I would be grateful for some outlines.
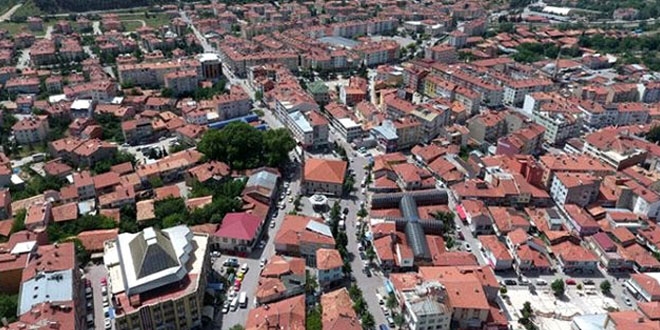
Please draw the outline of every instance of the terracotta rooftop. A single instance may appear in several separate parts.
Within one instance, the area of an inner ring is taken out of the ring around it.
[[[304,180],[307,181],[319,182],[337,184],[341,184],[343,183],[347,168],[347,164],[345,161],[337,160],[318,159],[312,158],[305,161],[304,166]]]

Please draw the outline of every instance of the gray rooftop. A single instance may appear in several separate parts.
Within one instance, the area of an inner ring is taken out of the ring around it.
[[[309,122],[302,112],[298,111],[293,112],[288,114],[291,118],[296,124],[303,132],[308,133],[313,131],[313,129]]]
[[[353,40],[342,37],[324,37],[317,39],[321,42],[331,44],[336,46],[340,46],[350,48],[356,47],[359,43]]]
[[[22,283],[20,291],[19,302],[19,314],[21,315],[30,311],[33,306],[46,302],[56,303],[59,302],[67,302],[73,300],[73,269],[58,271],[46,273],[39,273],[31,279]]]
[[[271,191],[275,190],[278,178],[277,175],[266,170],[262,170],[255,173],[250,176],[246,184],[246,187],[253,187],[258,186],[267,188]]]

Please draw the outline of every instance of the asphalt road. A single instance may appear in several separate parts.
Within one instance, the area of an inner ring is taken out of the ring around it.
[[[237,324],[245,325],[250,310],[254,308],[254,298],[257,287],[260,270],[259,264],[262,257],[270,260],[275,253],[274,239],[276,234],[279,230],[283,219],[286,214],[293,209],[293,205],[289,203],[287,196],[285,209],[279,209],[276,217],[270,219],[264,226],[264,230],[262,234],[262,238],[267,240],[264,250],[256,249],[248,258],[238,258],[240,264],[247,263],[249,268],[240,291],[246,291],[249,302],[247,308],[239,308],[235,311],[224,315],[221,312],[221,306],[216,312],[215,329],[228,329]],[[300,186],[299,176],[295,175],[290,182],[291,196],[295,196],[299,192]],[[224,255],[213,262],[213,269],[219,273],[222,267],[222,263],[228,258],[233,256]],[[270,221],[275,221],[275,228],[270,228]]]

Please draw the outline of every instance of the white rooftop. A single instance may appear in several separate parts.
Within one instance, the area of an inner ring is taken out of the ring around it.
[[[325,224],[312,220],[310,220],[305,228],[309,230],[325,236],[332,237],[332,233],[330,227]]]
[[[92,102],[91,100],[77,99],[72,104],[70,108],[74,110],[79,109],[83,110],[87,110],[91,108],[92,106]]]
[[[113,280],[113,291],[118,292],[125,291],[130,295],[149,291],[168,284],[179,281],[185,277],[188,271],[185,266],[189,260],[193,247],[192,241],[193,235],[187,226],[181,225],[175,227],[159,230],[149,227],[138,233],[123,233],[117,237],[115,246],[106,243],[106,253],[111,255],[104,256],[104,261],[114,280],[117,271],[121,272],[122,283],[118,283]],[[114,267],[116,260],[119,260],[119,267]]]
[[[21,242],[16,244],[10,253],[13,254],[21,254],[28,253],[33,251],[36,245],[36,241],[28,241],[24,242]]]

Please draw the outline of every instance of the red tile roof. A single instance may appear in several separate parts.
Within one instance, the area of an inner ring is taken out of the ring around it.
[[[251,310],[248,315],[245,330],[263,330],[276,329],[301,330],[305,329],[306,314],[305,295],[299,295],[278,302],[264,305]]]
[[[321,304],[323,307],[322,322],[324,330],[357,330],[362,329],[356,314],[353,308],[353,303],[346,288],[342,288],[331,292],[325,293],[321,296]]]
[[[218,237],[227,238],[238,239],[250,241],[256,236],[262,224],[262,219],[253,215],[245,213],[228,213],[224,217],[220,227],[215,233],[214,235]]]
[[[79,233],[77,237],[81,242],[83,246],[87,251],[92,252],[98,252],[103,251],[104,247],[104,242],[110,240],[115,239],[119,233],[119,229],[115,228],[116,229],[108,229],[88,231],[83,232]]]
[[[305,161],[304,168],[304,175],[303,180],[306,181],[319,182],[337,184],[341,184],[343,183],[347,168],[347,163],[344,161],[338,160],[318,159],[312,158]]]
[[[339,253],[336,249],[319,249],[316,251],[317,269],[322,270],[330,270],[342,267],[344,263]]]

